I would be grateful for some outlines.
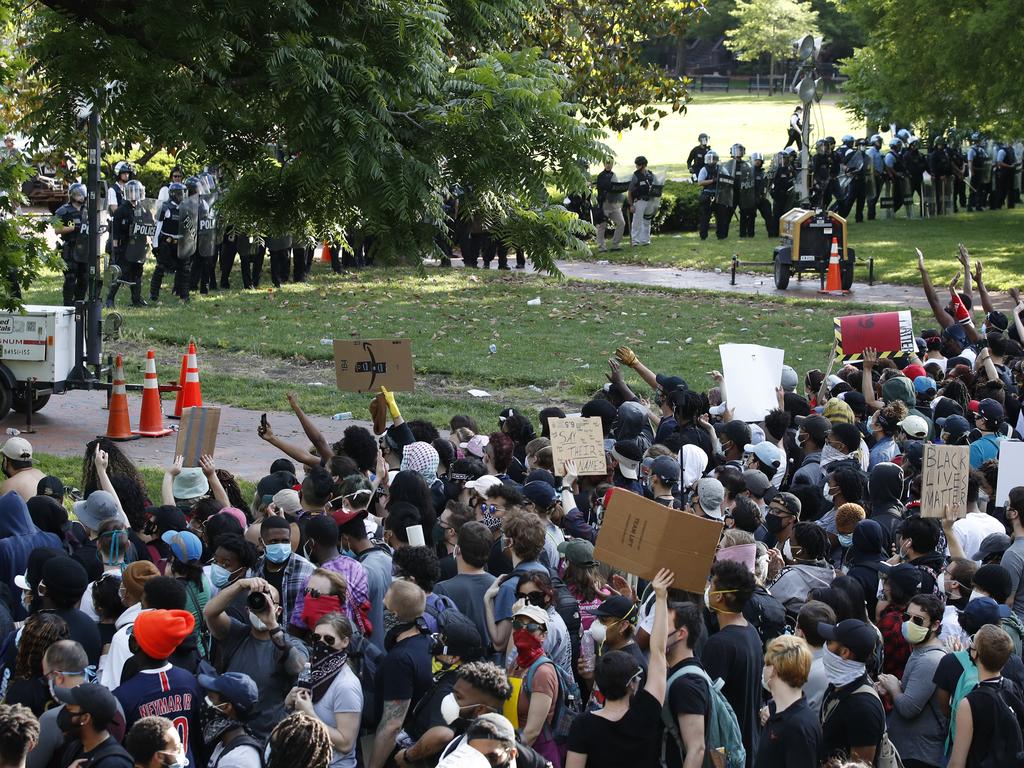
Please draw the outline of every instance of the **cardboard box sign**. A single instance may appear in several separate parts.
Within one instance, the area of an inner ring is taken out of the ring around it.
[[[595,559],[647,579],[653,578],[660,568],[670,568],[675,574],[674,587],[696,593],[704,592],[722,529],[722,523],[670,508],[623,489],[615,489],[605,513],[595,546]]]
[[[875,313],[834,318],[834,328],[837,358],[845,362],[861,360],[865,348],[870,347],[877,349],[880,357],[891,357],[915,351],[914,334],[910,310],[893,312]]]
[[[560,476],[566,461],[576,461],[578,476],[605,475],[607,466],[605,455],[603,426],[600,418],[551,418],[548,422],[552,452],[553,465],[556,470],[556,475]]]
[[[921,495],[921,517],[945,518],[945,508],[949,507],[949,519],[959,519],[966,516],[968,475],[970,470],[969,446],[960,446],[924,444]]]
[[[201,455],[214,455],[221,410],[219,407],[203,407],[184,408],[177,437],[176,454],[184,457],[183,467],[199,467]]]
[[[360,393],[379,392],[381,385],[392,391],[412,391],[414,387],[414,373],[410,339],[369,340],[336,340],[333,344],[337,389]]]

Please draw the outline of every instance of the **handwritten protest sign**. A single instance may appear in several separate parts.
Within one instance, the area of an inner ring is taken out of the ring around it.
[[[188,408],[183,410],[177,437],[176,454],[184,457],[183,467],[199,467],[201,455],[214,455],[221,411],[219,407],[202,406]]]
[[[750,422],[763,420],[768,412],[778,407],[776,388],[780,385],[784,355],[784,350],[750,344],[723,344],[719,347],[727,391],[728,404],[733,410],[733,419]]]
[[[699,593],[704,591],[722,529],[722,523],[668,507],[623,489],[613,489],[595,545],[595,559],[646,579],[654,578],[660,568],[670,568],[675,574],[674,588]]]
[[[1003,508],[1007,505],[1010,490],[1024,484],[1021,478],[1024,477],[1024,442],[1004,440],[999,443],[999,468],[995,505]]]
[[[604,437],[601,419],[596,417],[590,418],[553,418],[548,421],[550,432],[553,465],[556,469],[556,474],[560,474],[565,461],[575,461],[579,476],[596,475],[603,475],[607,472],[604,445]]]
[[[333,344],[336,379],[338,390],[363,393],[378,392],[381,386],[394,391],[412,391],[414,387],[414,373],[410,339],[364,340],[357,341],[334,339]]]
[[[968,475],[970,467],[968,446],[937,445],[926,443],[924,447],[921,495],[921,517],[944,518],[944,509],[949,508],[950,519],[958,519],[966,515]]]
[[[880,357],[889,357],[915,351],[914,334],[910,310],[834,317],[834,328],[837,358],[845,362],[856,361],[862,358],[864,349],[870,347],[878,350]]]

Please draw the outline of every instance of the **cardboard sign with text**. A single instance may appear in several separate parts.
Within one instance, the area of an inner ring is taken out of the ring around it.
[[[176,454],[184,457],[183,467],[199,467],[201,455],[214,455],[221,410],[219,407],[209,407],[203,406],[184,409],[181,417],[176,446]]]
[[[722,523],[670,508],[623,489],[615,489],[605,513],[595,546],[595,559],[646,579],[654,578],[660,568],[670,568],[675,574],[674,588],[701,594],[704,590],[722,530]]]
[[[901,311],[834,317],[834,328],[837,359],[848,362],[860,360],[865,348],[871,347],[876,349],[881,357],[887,357],[915,351],[914,334],[910,310]]]
[[[601,419],[597,417],[589,418],[553,418],[548,420],[553,462],[557,476],[561,476],[565,461],[576,461],[578,476],[603,475],[607,472],[604,445],[604,433]]]
[[[998,457],[999,465],[995,504],[999,507],[1007,506],[1010,490],[1024,484],[1021,479],[1024,475],[1024,442],[1007,440],[999,442],[999,453]]]
[[[381,386],[393,391],[412,391],[414,387],[414,372],[410,339],[370,340],[342,340],[334,339],[333,344],[336,379],[338,389],[357,393],[378,392]]]
[[[780,349],[751,344],[722,344],[719,348],[727,390],[728,404],[732,407],[735,419],[750,422],[763,420],[768,412],[778,407],[776,388],[780,385],[785,352]]]
[[[959,519],[966,516],[968,475],[970,470],[969,446],[937,445],[927,443],[924,445],[920,512],[922,517],[943,518],[945,508],[949,508],[949,519]]]

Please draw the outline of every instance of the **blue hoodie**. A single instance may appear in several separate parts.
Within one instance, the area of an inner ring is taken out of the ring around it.
[[[23,620],[28,616],[21,603],[21,590],[14,583],[15,576],[25,573],[30,553],[36,548],[47,548],[62,549],[62,541],[54,534],[41,531],[33,523],[25,501],[16,492],[12,491],[0,497],[0,582],[7,584],[10,591],[12,611],[15,620]]]

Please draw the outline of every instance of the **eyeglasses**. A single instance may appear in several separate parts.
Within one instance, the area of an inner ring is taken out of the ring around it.
[[[321,641],[327,645],[332,647],[335,645],[336,639],[333,635],[322,635],[318,633],[314,632],[311,636],[314,643]]]
[[[515,592],[515,597],[517,601],[521,600],[526,602],[528,604],[543,608],[545,607],[545,597],[543,592],[524,593]]]
[[[546,625],[526,621],[519,619],[513,619],[512,625],[514,629],[518,630],[525,629],[530,632],[542,631],[546,631]]]
[[[902,615],[902,619],[904,622],[909,621],[920,627],[927,627],[929,621],[927,617],[918,616],[914,616],[905,611]]]

